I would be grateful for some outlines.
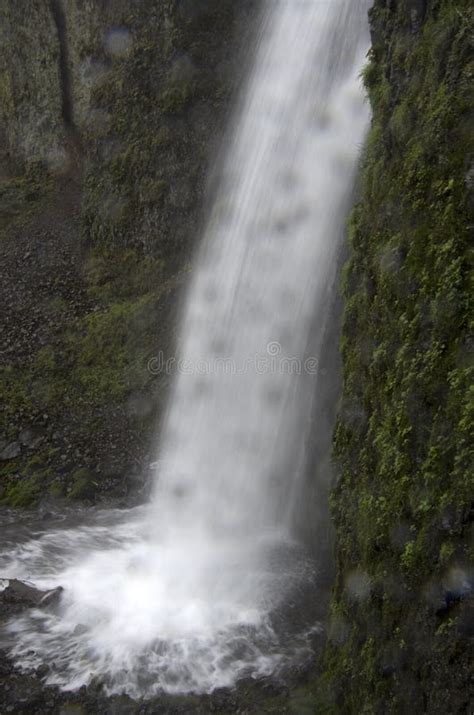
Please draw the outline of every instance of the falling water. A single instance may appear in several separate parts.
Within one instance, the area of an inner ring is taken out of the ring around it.
[[[240,677],[270,674],[304,651],[308,631],[291,635],[280,625],[285,602],[294,604],[297,592],[314,579],[314,567],[290,536],[304,433],[311,407],[307,380],[317,369],[317,353],[327,313],[327,294],[334,277],[338,239],[368,114],[358,78],[367,48],[367,0],[272,0],[263,14],[261,34],[253,70],[230,131],[217,192],[185,301],[178,352],[180,360],[158,446],[156,484],[150,505],[134,512],[104,512],[91,523],[50,531],[3,553],[3,563],[10,576],[28,577],[41,586],[64,585],[65,591],[59,609],[35,611],[9,624],[13,656],[26,669],[53,662],[47,681],[71,690],[99,676],[111,692],[143,693],[205,691],[234,684]]]

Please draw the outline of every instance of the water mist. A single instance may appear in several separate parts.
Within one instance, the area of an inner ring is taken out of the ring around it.
[[[97,678],[106,683],[109,692],[126,692],[135,696],[167,692],[202,692],[233,685],[240,677],[271,674],[300,656],[308,646],[307,631],[289,633],[285,621],[285,604],[294,604],[298,592],[315,579],[315,567],[291,536],[305,428],[309,421],[311,402],[306,380],[317,371],[317,351],[325,324],[328,291],[333,282],[341,224],[369,114],[358,77],[368,47],[367,0],[272,0],[265,7],[254,65],[228,134],[220,184],[194,265],[183,310],[178,347],[179,365],[157,447],[155,486],[150,504],[137,510],[101,512],[80,525],[50,531],[4,551],[0,558],[5,575],[27,578],[44,587],[63,586],[65,591],[58,609],[33,610],[8,625],[14,659],[25,669],[54,662],[46,681],[72,690]]]

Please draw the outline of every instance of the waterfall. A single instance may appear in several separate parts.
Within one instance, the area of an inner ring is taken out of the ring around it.
[[[227,530],[231,523],[245,530],[283,525],[296,443],[293,426],[299,421],[302,406],[309,408],[297,390],[301,376],[316,369],[317,357],[306,353],[311,327],[323,325],[326,312],[325,296],[332,279],[343,211],[368,116],[357,78],[367,47],[365,2],[348,1],[289,0],[270,3],[254,68],[230,138],[217,196],[208,223],[184,310],[179,351],[183,366],[176,378],[160,445],[155,504],[172,527],[178,514],[194,530],[198,524]]]
[[[52,531],[8,554],[11,575],[28,576],[41,585],[66,588],[58,611],[34,612],[13,621],[9,627],[14,658],[26,669],[55,660],[47,681],[72,690],[98,676],[111,691],[138,695],[209,690],[234,684],[240,677],[271,674],[304,650],[311,624],[302,632],[288,634],[283,606],[314,577],[314,566],[292,537],[293,509],[303,457],[304,432],[309,420],[317,362],[347,200],[369,116],[358,77],[368,45],[367,16],[368,0],[273,0],[265,4],[255,63],[228,134],[216,194],[192,273],[182,315],[173,388],[159,438],[153,499],[145,509],[97,515],[96,522]]]

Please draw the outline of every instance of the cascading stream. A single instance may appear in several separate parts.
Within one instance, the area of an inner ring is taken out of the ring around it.
[[[0,555],[2,573],[32,580],[40,586],[66,588],[58,609],[36,610],[8,624],[14,658],[25,669],[52,662],[47,681],[72,690],[98,676],[111,691],[145,696],[160,692],[201,692],[234,684],[240,677],[270,674],[307,650],[307,629],[289,634],[282,613],[314,579],[314,565],[291,538],[292,511],[304,436],[311,406],[305,381],[315,371],[346,204],[369,115],[358,77],[368,46],[367,18],[368,0],[272,0],[265,9],[256,59],[230,133],[218,191],[193,272],[182,319],[178,355],[181,361],[159,440],[155,488],[151,504],[136,511],[98,513],[91,523],[39,533]]]

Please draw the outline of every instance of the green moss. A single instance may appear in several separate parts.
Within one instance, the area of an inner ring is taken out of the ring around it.
[[[27,414],[32,408],[30,392],[29,375],[23,370],[9,366],[0,368],[0,400],[4,406],[1,423],[3,432],[8,436],[13,436],[10,426],[15,417],[23,414]]]
[[[69,346],[71,357],[74,361],[72,378],[86,395],[99,400],[114,400],[122,398],[131,389],[144,387],[149,377],[147,370],[145,346],[139,344],[140,336],[147,331],[147,327],[153,322],[153,297],[147,296],[141,299],[111,304],[104,311],[92,314],[83,321],[84,334],[80,337],[76,334],[71,335]]]
[[[86,126],[93,148],[93,160],[88,167],[83,205],[84,239],[96,246],[143,246],[147,254],[169,258],[182,265],[188,255],[189,241],[193,237],[202,198],[209,142],[222,125],[222,116],[229,104],[230,94],[235,85],[236,73],[231,61],[233,50],[244,40],[236,32],[243,13],[249,11],[230,0],[206,3],[196,12],[186,12],[177,3],[164,3],[150,11],[149,4],[139,0],[124,21],[133,36],[133,52],[108,67],[107,80],[92,88],[91,103],[95,108],[98,121]]]
[[[169,271],[164,261],[141,255],[136,249],[130,247],[122,250],[96,247],[90,253],[85,264],[84,274],[88,285],[88,292],[91,297],[105,304],[110,302],[144,295],[149,293],[158,292],[162,283],[166,281],[166,276]]]
[[[8,236],[14,227],[29,220],[34,213],[40,210],[54,186],[54,182],[39,165],[31,165],[26,173],[7,180],[0,180],[0,239]]]
[[[162,179],[148,178],[142,182],[140,193],[140,201],[144,204],[156,204],[168,188],[168,183]]]
[[[63,483],[59,480],[55,478],[50,484],[48,488],[48,495],[55,499],[58,499],[64,496],[65,492]]]
[[[38,453],[21,463],[21,461],[11,462],[5,467],[1,478],[5,486],[2,499],[1,498],[0,503],[17,508],[24,507],[32,507],[45,495],[45,487],[52,478],[52,471],[49,465],[49,453]]]
[[[165,114],[178,114],[184,111],[192,96],[192,86],[189,82],[181,81],[182,82],[177,82],[166,88],[160,98],[160,106]]]
[[[97,483],[94,479],[94,475],[86,468],[80,468],[73,473],[72,478],[72,486],[68,496],[72,499],[92,499],[97,490]]]
[[[427,596],[428,582],[442,590],[448,564],[464,568],[469,558],[469,525],[474,479],[472,440],[474,405],[472,394],[473,363],[467,356],[471,329],[469,224],[472,211],[466,177],[474,152],[472,133],[467,128],[472,116],[472,96],[467,87],[474,68],[469,49],[474,14],[468,2],[433,1],[420,34],[414,34],[405,5],[389,10],[378,1],[371,12],[375,40],[369,64],[362,74],[373,107],[373,121],[364,156],[360,200],[351,217],[351,258],[344,272],[345,312],[342,346],[344,369],[343,400],[333,441],[340,479],[330,501],[337,528],[337,557],[340,570],[333,600],[347,619],[348,636],[342,643],[329,642],[326,652],[325,691],[331,690],[340,712],[403,712],[406,707],[432,712],[456,711],[467,683],[467,643],[463,629],[443,628],[443,648],[434,639],[440,624]],[[368,603],[348,604],[344,583],[355,563],[375,584]],[[459,654],[455,670],[450,659],[453,651]]]
[[[33,507],[41,495],[42,489],[41,480],[35,476],[36,477],[22,478],[15,484],[11,484],[8,488],[5,495],[4,503],[16,508]]]
[[[439,553],[439,559],[440,563],[444,565],[446,563],[450,561],[455,552],[455,545],[449,541],[445,541],[441,546]]]

